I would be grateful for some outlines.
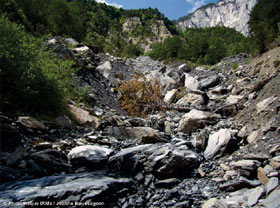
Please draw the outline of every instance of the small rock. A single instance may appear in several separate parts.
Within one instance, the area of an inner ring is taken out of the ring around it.
[[[271,166],[277,170],[280,169],[280,156],[276,156],[278,157],[275,157],[271,159],[270,158],[270,162]]]
[[[177,184],[181,182],[179,179],[173,178],[168,178],[170,179],[160,180],[159,180],[155,182],[155,186],[161,188],[170,188]]]
[[[255,160],[242,160],[235,162],[231,162],[230,165],[231,166],[235,168],[238,168],[246,170],[253,171],[257,170],[258,166],[260,166],[261,163]]]
[[[276,96],[272,96],[260,102],[256,105],[257,109],[257,113],[263,112],[264,111],[270,108],[267,107],[272,104],[272,103],[278,99],[278,97]]]
[[[65,116],[60,116],[55,119],[55,123],[59,126],[63,128],[72,128],[74,124],[73,123],[69,118],[70,117],[63,115]]]
[[[231,131],[228,129],[222,129],[217,132],[211,135],[210,135],[206,149],[204,152],[204,156],[208,159],[210,159],[214,157],[215,156],[222,156],[229,142],[232,138]]]
[[[267,184],[269,180],[267,176],[268,173],[264,168],[260,167],[257,169],[257,176],[259,180],[260,180],[263,185],[266,185]]]
[[[243,96],[239,95],[230,95],[226,100],[226,104],[236,104],[237,103],[244,98]]]
[[[223,203],[219,200],[215,198],[211,198],[202,205],[202,208],[215,208],[213,207],[218,208],[228,208],[228,207],[227,205]]]
[[[199,90],[199,84],[198,80],[191,76],[192,75],[186,74],[185,75],[185,87],[190,90],[195,90],[193,91]]]
[[[164,98],[164,102],[167,104],[171,104],[174,100],[176,96],[177,90],[178,89],[174,89],[172,90],[167,92]]]
[[[256,142],[257,137],[258,139],[259,134],[258,130],[254,131],[247,137],[247,140],[249,144],[254,142],[255,140]]]

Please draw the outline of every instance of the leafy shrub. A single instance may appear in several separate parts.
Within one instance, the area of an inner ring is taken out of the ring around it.
[[[119,101],[122,108],[127,111],[129,115],[134,116],[145,117],[148,113],[152,113],[158,110],[163,110],[162,103],[162,99],[159,81],[155,79],[148,81],[144,75],[138,74],[131,80],[127,81],[123,81],[119,88],[121,95]]]
[[[78,92],[73,86],[72,76],[77,69],[72,68],[73,63],[70,61],[57,59],[54,53],[46,50],[41,40],[36,39],[25,32],[23,27],[11,22],[5,17],[0,17],[0,29],[1,33],[0,38],[0,54],[1,92],[1,103],[2,111],[11,113],[42,114],[52,116],[54,116],[65,109],[64,106],[66,98],[75,97]]]

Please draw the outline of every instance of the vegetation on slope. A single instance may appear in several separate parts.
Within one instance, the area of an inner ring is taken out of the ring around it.
[[[148,54],[153,58],[159,60],[177,60],[175,59],[185,60],[200,64],[209,64],[207,65],[215,64],[220,61],[223,57],[234,55],[242,52],[246,53],[250,53],[251,49],[251,43],[249,38],[244,37],[241,33],[237,32],[233,29],[224,27],[216,27],[212,28],[188,29],[182,32],[181,36],[175,36],[168,38],[162,43],[155,43],[153,46],[153,50]]]
[[[272,43],[278,44],[279,46],[280,42],[280,1],[278,0],[259,0],[255,7],[253,9],[250,15],[249,26],[251,35],[253,36],[255,49],[256,49],[255,53],[262,53],[269,49],[270,48]]]

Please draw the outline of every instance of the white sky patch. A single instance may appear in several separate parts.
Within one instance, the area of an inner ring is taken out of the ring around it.
[[[113,6],[117,8],[122,8],[123,6],[113,2],[114,3],[109,3],[104,0],[96,0],[97,3],[104,3],[108,5]]]
[[[189,5],[190,3],[192,7],[189,11],[189,12],[193,12],[200,7],[206,4],[206,1],[204,0],[186,0],[187,3],[188,1]]]

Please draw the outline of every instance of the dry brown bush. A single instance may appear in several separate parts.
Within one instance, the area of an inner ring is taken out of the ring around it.
[[[121,95],[119,99],[120,104],[123,109],[128,112],[129,115],[134,116],[145,117],[148,113],[152,113],[158,110],[163,110],[163,99],[161,94],[160,85],[159,81],[155,79],[148,81],[144,75],[140,74],[136,74],[131,80],[127,81],[123,81],[120,86],[120,93]]]

